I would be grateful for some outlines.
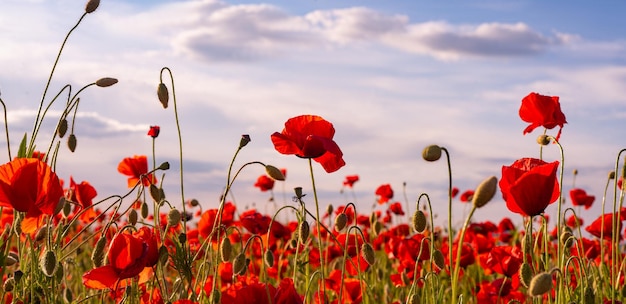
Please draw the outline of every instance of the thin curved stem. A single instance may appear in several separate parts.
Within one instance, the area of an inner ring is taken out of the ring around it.
[[[0,97],[0,104],[2,105],[3,109],[4,116],[5,132],[6,136],[8,153],[8,156],[9,162],[12,158],[10,146],[9,131],[8,126],[7,115],[7,111],[6,106],[3,100]]]
[[[314,199],[316,207],[316,222],[318,234],[318,245],[320,253],[320,265],[321,269],[320,273],[322,282],[326,281],[325,280],[325,275],[324,271],[325,269],[325,255],[322,242],[321,235],[320,210],[319,206],[319,202],[316,189],[314,174],[313,170],[312,159],[309,158],[308,160],[313,191]],[[326,295],[325,294],[325,284],[322,284],[322,294]]]

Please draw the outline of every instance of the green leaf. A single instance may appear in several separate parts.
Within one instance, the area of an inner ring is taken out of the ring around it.
[[[27,134],[25,133],[23,138],[19,146],[17,157],[19,158],[23,158],[27,157],[26,145],[27,139]]]

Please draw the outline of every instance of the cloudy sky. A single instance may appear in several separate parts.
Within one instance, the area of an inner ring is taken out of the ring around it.
[[[87,16],[68,39],[46,98],[46,104],[68,83],[73,92],[105,75],[119,79],[119,83],[109,88],[90,87],[82,93],[74,130],[79,143],[75,153],[69,152],[63,140],[56,171],[63,179],[87,180],[97,188],[100,198],[126,192],[126,178],[117,172],[117,165],[125,156],[152,154],[152,139],[146,135],[149,125],[161,125],[161,134],[156,141],[156,162],[169,161],[173,167],[164,177],[166,196],[175,204],[180,202],[179,154],[173,103],[164,111],[155,95],[161,69],[168,66],[173,71],[183,146],[185,198],[196,198],[207,208],[216,206],[226,181],[226,171],[242,134],[250,134],[252,141],[236,158],[234,169],[249,161],[259,161],[288,169],[287,182],[277,183],[274,194],[279,205],[291,202],[292,187],[303,186],[308,202],[313,202],[307,161],[275,152],[269,134],[281,130],[286,119],[302,114],[318,114],[333,123],[347,166],[329,175],[316,163],[314,169],[321,205],[339,205],[354,200],[351,191],[340,192],[345,175],[359,174],[360,179],[353,192],[360,212],[368,213],[375,199],[374,191],[378,185],[390,183],[396,192],[395,200],[404,202],[403,183],[413,212],[418,194],[428,192],[441,222],[447,218],[447,168],[444,160],[430,164],[421,159],[421,149],[432,143],[450,150],[454,185],[462,191],[473,188],[490,175],[500,176],[501,167],[521,157],[539,157],[539,147],[534,141],[542,130],[523,136],[524,123],[517,114],[522,98],[531,92],[559,96],[567,121],[561,139],[565,156],[565,190],[572,188],[574,168],[580,171],[575,183],[597,197],[595,206],[583,215],[590,220],[600,214],[600,203],[608,171],[613,169],[618,151],[625,147],[626,109],[626,49],[624,5],[618,0],[599,4],[580,1],[345,1],[315,0],[231,1],[103,0],[97,11]],[[84,3],[73,0],[0,0],[0,97],[6,102],[13,154],[23,134],[30,134],[48,75],[63,39],[83,13]],[[267,209],[269,194],[252,187],[257,177],[265,172],[261,166],[249,166],[237,177],[231,198],[239,205]],[[37,139],[37,148],[46,149],[63,104],[62,100],[52,105]],[[510,213],[499,196],[475,215],[477,219],[497,220],[507,215],[518,221],[520,216]],[[470,208],[456,201],[454,219],[458,223]],[[544,149],[544,158],[550,161],[560,158],[555,144]],[[163,76],[172,93],[169,75]]]

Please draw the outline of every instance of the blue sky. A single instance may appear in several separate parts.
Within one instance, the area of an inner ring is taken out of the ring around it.
[[[307,162],[275,152],[269,134],[281,130],[286,119],[301,114],[317,114],[332,122],[347,165],[334,174],[326,174],[318,165],[314,168],[322,206],[345,204],[351,196],[339,192],[345,175],[359,174],[361,179],[354,188],[361,213],[369,212],[377,185],[389,183],[396,191],[396,200],[404,201],[401,185],[406,182],[406,194],[412,206],[419,193],[430,193],[440,220],[446,220],[447,169],[444,162],[427,163],[421,159],[421,150],[430,143],[444,146],[451,152],[454,184],[462,190],[473,188],[490,175],[500,176],[501,167],[521,157],[538,157],[539,146],[534,142],[541,130],[522,136],[525,125],[517,114],[522,98],[531,92],[559,96],[567,121],[561,140],[565,150],[565,191],[572,187],[572,169],[580,171],[575,183],[597,197],[597,202],[583,217],[591,220],[600,214],[600,202],[607,174],[614,166],[617,153],[625,144],[623,131],[626,126],[626,54],[624,4],[618,1],[598,3],[578,1],[215,1],[103,1],[97,11],[87,17],[68,41],[49,94],[55,93],[68,82],[76,89],[101,77],[117,77],[121,82],[107,89],[91,88],[82,94],[76,128],[78,147],[74,154],[62,147],[57,170],[61,178],[90,181],[102,197],[125,192],[125,178],[115,171],[119,160],[135,154],[151,155],[151,139],[146,136],[149,125],[161,125],[162,131],[156,142],[157,162],[170,161],[173,168],[165,174],[165,193],[174,203],[179,199],[178,155],[173,109],[162,110],[154,94],[162,66],[173,69],[183,136],[186,198],[196,198],[207,207],[216,206],[226,178],[226,170],[242,134],[250,134],[252,141],[238,157],[235,167],[256,160],[288,169],[287,182],[276,184],[276,203],[290,203],[291,189],[300,185],[310,194]],[[73,0],[29,1],[5,0],[0,3],[0,93],[7,104],[13,150],[22,135],[30,130],[46,79],[63,38],[82,13],[84,4]],[[263,168],[249,167],[241,174],[232,194],[239,205],[266,208],[269,195],[251,187]],[[520,218],[507,211],[500,196],[475,214],[477,219]],[[59,102],[45,121],[49,131],[40,135],[37,145],[48,146],[50,130],[62,109]],[[544,153],[546,160],[558,159],[556,146],[549,146]],[[466,206],[459,205],[455,220],[460,223]]]

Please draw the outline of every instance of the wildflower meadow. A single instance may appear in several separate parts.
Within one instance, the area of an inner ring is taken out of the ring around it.
[[[447,224],[436,224],[428,191],[402,202],[394,200],[394,188],[386,183],[374,190],[378,210],[364,210],[356,204],[333,205],[319,200],[315,182],[340,169],[350,160],[334,137],[334,124],[313,113],[281,118],[274,134],[266,134],[278,154],[297,158],[310,169],[310,184],[290,190],[288,204],[279,204],[273,214],[231,202],[229,193],[242,171],[254,168],[264,171],[253,186],[261,192],[273,191],[276,181],[284,181],[290,169],[246,158],[241,166],[234,166],[242,149],[252,149],[250,135],[242,135],[230,161],[218,207],[209,209],[196,199],[184,197],[183,132],[177,123],[178,141],[169,144],[180,147],[180,177],[168,176],[169,162],[156,163],[157,150],[141,151],[120,160],[117,169],[128,181],[115,193],[99,193],[88,181],[62,180],[55,172],[65,161],[58,151],[81,149],[73,130],[82,92],[93,87],[108,88],[119,81],[112,77],[103,77],[76,90],[69,85],[59,89],[49,86],[68,38],[90,14],[97,13],[100,0],[89,0],[75,26],[67,32],[45,84],[32,131],[26,134],[10,134],[4,107],[7,150],[0,168],[0,265],[2,280],[0,298],[5,303],[277,303],[622,303],[626,297],[626,253],[622,223],[626,218],[622,181],[626,175],[625,150],[615,151],[614,170],[607,173],[604,197],[592,196],[580,187],[564,192],[564,151],[558,139],[567,131],[567,118],[557,97],[533,92],[520,97],[519,118],[528,125],[522,134],[537,137],[536,153],[503,165],[499,176],[487,176],[473,189],[462,192],[454,186],[450,151],[437,143],[424,147],[419,161],[428,162],[433,170],[448,171]],[[161,107],[179,121],[175,88],[175,72],[165,67],[155,71],[155,82],[154,107]],[[474,222],[473,214],[496,198],[502,196],[509,213],[491,221]],[[460,201],[472,206],[460,225],[452,221],[453,205]],[[581,221],[580,211],[601,203],[603,215],[588,223]],[[62,114],[51,130],[42,123],[50,120],[49,109],[62,107]],[[341,188],[348,193],[359,181],[359,175],[347,175]],[[181,197],[168,196],[163,189],[164,182],[180,187]],[[155,141],[160,135],[160,126],[150,126],[145,135]],[[546,150],[558,151],[559,159],[543,158]],[[44,132],[52,134],[50,142],[37,138]],[[556,214],[546,214],[547,206],[556,206]],[[10,141],[19,141],[18,151],[12,151]],[[523,218],[522,225],[515,225],[511,218]]]

